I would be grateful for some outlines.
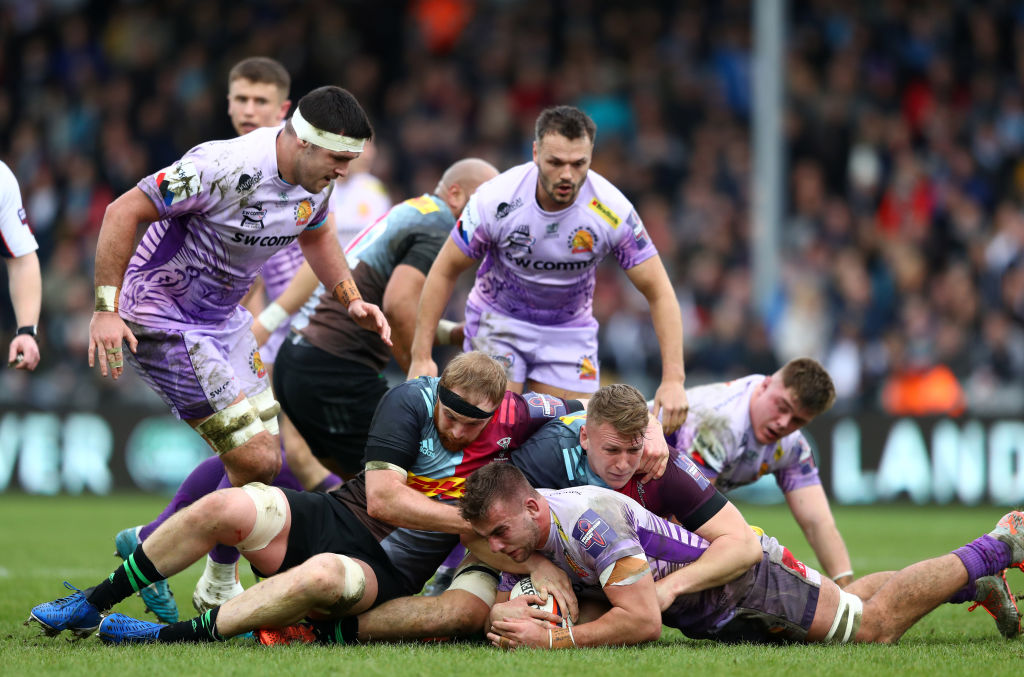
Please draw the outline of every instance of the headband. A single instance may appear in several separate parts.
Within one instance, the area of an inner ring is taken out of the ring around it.
[[[486,419],[491,417],[496,410],[488,412],[480,409],[464,400],[461,396],[445,387],[438,384],[438,391],[440,400],[443,405],[451,409],[461,415],[476,419]]]
[[[314,126],[304,119],[297,106],[290,120],[298,138],[312,144],[337,152],[362,152],[366,140],[345,136],[322,130]]]

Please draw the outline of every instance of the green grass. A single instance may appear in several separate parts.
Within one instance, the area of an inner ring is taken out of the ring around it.
[[[518,677],[525,673],[605,675],[666,675],[694,671],[700,675],[847,675],[862,677],[878,674],[921,675],[995,675],[1019,673],[1024,660],[1024,641],[1006,642],[999,637],[990,618],[982,609],[968,615],[965,605],[940,607],[908,632],[897,646],[726,646],[686,640],[677,631],[666,629],[660,642],[650,646],[624,649],[592,649],[551,653],[524,651],[506,654],[482,645],[378,645],[334,648],[308,647],[263,648],[243,639],[220,645],[106,647],[93,638],[72,644],[62,638],[48,638],[21,624],[34,604],[64,595],[63,580],[82,587],[94,584],[115,567],[113,537],[120,528],[148,520],[164,506],[159,497],[131,495],[112,497],[30,497],[11,493],[0,499],[0,675],[95,675],[117,673],[151,677],[195,675],[307,675],[332,673],[362,677],[401,675]],[[1004,510],[996,508],[890,506],[837,508],[836,515],[859,575],[874,571],[899,568],[917,560],[944,553],[989,530]],[[765,528],[813,567],[815,560],[784,506],[740,506],[749,521]],[[191,615],[190,595],[202,568],[198,564],[170,580],[183,615]],[[142,602],[135,596],[119,605],[117,610],[136,616],[143,614]],[[1010,572],[1011,586],[1024,589],[1024,574]],[[242,583],[251,584],[251,575],[244,574]]]

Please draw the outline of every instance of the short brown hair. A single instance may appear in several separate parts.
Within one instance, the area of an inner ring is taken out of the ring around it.
[[[465,492],[459,503],[460,516],[467,521],[476,521],[486,516],[494,504],[500,501],[511,501],[539,495],[519,469],[510,463],[500,462],[491,462],[471,474],[465,484]]]
[[[500,404],[507,389],[507,377],[503,365],[484,353],[476,351],[459,354],[450,361],[441,374],[439,385],[451,390],[458,389],[464,397],[483,397],[495,405]]]
[[[581,110],[572,106],[562,105],[545,109],[539,115],[535,124],[535,140],[539,143],[545,135],[553,133],[563,136],[570,140],[574,140],[586,136],[592,144],[595,140],[597,126],[592,119]]]
[[[828,410],[832,405],[836,397],[834,384],[830,376],[823,366],[815,360],[810,358],[796,358],[785,364],[777,373],[784,387],[792,392],[803,408],[814,416],[818,415]]]
[[[281,63],[269,57],[256,56],[244,59],[235,64],[228,74],[228,84],[238,79],[245,79],[255,83],[265,83],[274,85],[281,91],[283,100],[287,98],[290,88],[290,75]]]
[[[597,426],[608,422],[617,433],[628,439],[633,439],[644,434],[649,418],[649,413],[644,396],[635,387],[624,384],[614,384],[601,387],[590,399],[587,408],[587,421]]]

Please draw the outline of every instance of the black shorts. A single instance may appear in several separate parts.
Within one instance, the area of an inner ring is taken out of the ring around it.
[[[364,451],[371,421],[378,403],[389,386],[382,374],[363,364],[335,356],[312,345],[299,335],[292,334],[283,342],[276,359],[273,374],[273,390],[283,410],[318,458],[332,459],[344,471],[354,474],[363,469]]]
[[[419,589],[410,591],[403,578],[369,530],[338,500],[325,492],[303,492],[281,488],[290,507],[292,521],[288,538],[287,550],[279,572],[295,567],[317,554],[334,553],[348,556],[366,562],[374,572],[377,578],[378,592],[375,605],[399,597],[418,593]],[[260,576],[264,575],[254,568],[254,572]]]

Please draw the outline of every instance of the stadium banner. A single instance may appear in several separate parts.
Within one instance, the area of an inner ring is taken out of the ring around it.
[[[1024,421],[998,418],[897,418],[881,414],[870,413],[846,416],[823,416],[803,430],[815,451],[822,481],[831,500],[839,504],[859,504],[908,499],[918,504],[943,503],[1018,505],[1024,503]],[[206,443],[186,424],[154,409],[119,407],[115,415],[91,411],[43,411],[14,407],[0,412],[0,492],[19,491],[33,494],[82,493],[107,494],[115,491],[134,490],[171,493],[197,463],[211,455]],[[775,502],[783,499],[770,474],[751,486],[733,493],[733,499],[760,502]]]

